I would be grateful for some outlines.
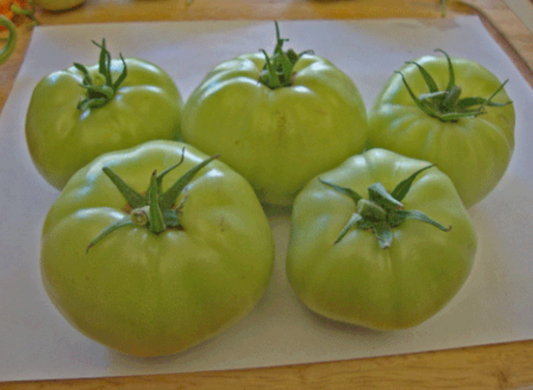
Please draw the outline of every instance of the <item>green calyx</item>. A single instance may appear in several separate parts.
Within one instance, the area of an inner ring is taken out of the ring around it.
[[[87,96],[78,103],[77,108],[81,111],[85,111],[86,109],[99,108],[104,106],[114,97],[116,92],[121,84],[127,76],[127,65],[121,53],[120,56],[123,66],[122,72],[116,81],[112,81],[111,68],[111,56],[109,52],[106,48],[105,39],[102,39],[101,45],[92,40],[92,42],[101,49],[99,60],[99,66],[98,73],[92,78],[85,66],[75,62],[74,65],[84,76],[81,86],[87,90]]]
[[[273,54],[270,58],[264,49],[259,50],[264,54],[266,62],[260,75],[259,81],[271,89],[275,89],[283,87],[287,87],[292,85],[292,81],[293,69],[297,61],[305,54],[314,52],[310,50],[297,54],[292,48],[284,52],[282,48],[284,42],[288,41],[288,39],[281,39],[277,21],[275,21],[276,35],[277,42]]]
[[[495,103],[492,100],[504,87],[508,80],[501,84],[499,88],[488,98],[478,97],[471,97],[461,98],[461,88],[455,85],[455,77],[453,65],[451,60],[447,53],[440,49],[434,50],[444,54],[448,63],[449,79],[447,87],[445,91],[439,91],[437,84],[425,68],[416,62],[405,62],[417,66],[429,90],[430,91],[417,97],[411,89],[404,76],[399,70],[394,72],[399,74],[409,94],[418,107],[427,114],[444,122],[454,122],[462,118],[474,117],[486,113],[486,106],[495,107],[501,107],[512,103],[512,101],[504,103]]]
[[[162,192],[162,181],[166,174],[178,167],[184,160],[185,147],[183,148],[181,160],[159,174],[155,170],[151,176],[149,186],[145,196],[140,194],[128,185],[114,172],[109,167],[103,167],[103,171],[125,198],[129,206],[133,209],[129,215],[104,229],[90,242],[86,250],[87,251],[97,243],[116,230],[124,226],[140,226],[145,227],[154,234],[159,234],[168,229],[183,229],[179,218],[188,195],[186,194],[180,203],[176,205],[177,198],[200,170],[219,156],[215,155],[201,162],[189,170],[182,176],[166,191]]]
[[[356,211],[342,230],[339,235],[334,244],[339,243],[348,232],[353,228],[371,231],[375,234],[380,248],[385,249],[391,246],[393,238],[392,229],[399,226],[407,220],[412,219],[427,223],[436,227],[443,231],[450,231],[451,225],[447,228],[439,223],[435,221],[422,212],[417,210],[405,210],[404,206],[401,202],[409,191],[413,182],[420,173],[434,166],[430,165],[417,171],[401,182],[389,193],[381,183],[372,184],[368,189],[369,199],[364,198],[356,192],[349,188],[336,185],[319,179],[320,182],[336,191],[349,197],[353,200],[356,206]]]

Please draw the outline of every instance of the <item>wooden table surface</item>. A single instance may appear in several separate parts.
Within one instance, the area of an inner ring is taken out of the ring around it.
[[[110,389],[154,390],[197,389],[235,390],[242,389],[276,390],[281,389],[352,389],[393,390],[434,389],[488,390],[497,389],[533,390],[533,340],[511,343],[387,357],[257,369],[146,376],[75,380],[0,383],[0,390],[13,389],[73,389],[77,390]],[[408,17],[433,19],[442,17],[440,0],[197,0],[188,7],[185,0],[86,0],[85,4],[77,9],[61,13],[38,12],[37,17],[45,25],[159,20],[298,19],[346,19]],[[533,36],[501,0],[448,0],[447,17],[469,14],[479,14],[487,28],[533,87]],[[0,69],[0,109],[3,107],[25,54],[32,33],[19,25],[17,46],[13,55]]]

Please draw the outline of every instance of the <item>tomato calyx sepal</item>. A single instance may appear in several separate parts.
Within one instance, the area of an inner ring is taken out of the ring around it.
[[[73,63],[74,67],[82,73],[84,77],[80,86],[87,91],[86,97],[80,100],[76,108],[82,112],[88,109],[101,108],[111,101],[120,86],[127,76],[127,65],[123,56],[119,54],[123,67],[122,72],[114,82],[111,73],[111,55],[106,47],[105,38],[103,38],[101,45],[94,41],[91,42],[101,49],[99,58],[98,73],[92,77],[89,73],[86,66],[79,63]]]
[[[486,107],[502,107],[512,103],[512,101],[501,103],[494,102],[493,98],[502,90],[509,80],[505,80],[489,98],[477,97],[469,97],[461,98],[462,91],[460,86],[455,85],[455,75],[453,65],[450,57],[443,49],[437,49],[434,51],[443,53],[447,59],[449,77],[447,88],[443,91],[439,90],[437,84],[429,72],[421,65],[413,61],[407,61],[406,64],[410,64],[417,67],[428,88],[429,92],[421,94],[418,97],[411,88],[404,75],[401,71],[395,71],[400,77],[410,96],[418,107],[427,114],[444,122],[455,122],[462,118],[472,118],[486,113]]]
[[[133,189],[117,174],[108,167],[103,167],[102,171],[113,183],[123,196],[132,210],[129,215],[103,229],[89,244],[86,249],[86,254],[97,243],[115,231],[125,226],[134,226],[145,227],[154,234],[159,234],[171,228],[184,230],[180,220],[181,213],[188,196],[186,187],[200,170],[220,156],[215,155],[197,164],[182,175],[170,188],[163,192],[162,185],[163,177],[183,163],[185,152],[184,147],[180,161],[166,169],[159,174],[154,170],[150,178],[150,183],[145,196]],[[181,202],[175,207],[175,203],[183,191],[185,194]]]
[[[297,61],[305,54],[313,54],[313,50],[307,50],[298,54],[292,48],[284,52],[282,47],[284,43],[290,39],[280,37],[279,24],[274,20],[276,32],[276,44],[273,55],[269,56],[264,49],[259,49],[265,55],[265,63],[259,78],[259,82],[271,89],[275,89],[283,87],[288,87],[292,85],[293,69]]]
[[[374,233],[381,249],[386,249],[392,245],[393,238],[392,229],[399,226],[409,219],[412,219],[432,225],[446,232],[451,229],[451,225],[446,227],[431,218],[421,211],[417,210],[406,210],[402,201],[410,190],[411,186],[418,175],[424,171],[435,165],[429,165],[416,171],[406,179],[397,184],[393,190],[389,193],[381,183],[375,183],[368,187],[369,199],[366,199],[350,188],[331,183],[318,178],[319,182],[339,193],[348,196],[354,203],[357,211],[353,213],[348,222],[339,234],[334,244],[338,244],[346,235],[350,230],[354,228],[371,231]]]

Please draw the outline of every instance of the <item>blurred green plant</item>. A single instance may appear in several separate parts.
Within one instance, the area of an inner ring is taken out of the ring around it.
[[[16,28],[13,22],[9,19],[3,15],[0,15],[0,25],[7,29],[9,34],[7,38],[2,38],[6,43],[0,52],[0,64],[2,64],[8,60],[12,53],[16,44]]]

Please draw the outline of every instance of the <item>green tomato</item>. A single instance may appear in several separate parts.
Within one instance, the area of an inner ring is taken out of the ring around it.
[[[470,60],[457,58],[450,59],[446,57],[426,56],[408,63],[396,74],[391,77],[376,100],[369,114],[369,147],[385,148],[407,156],[434,163],[452,179],[466,207],[470,207],[483,199],[494,189],[506,170],[514,149],[515,112],[509,98],[498,79],[484,67]]]
[[[284,53],[278,31],[278,43],[274,55],[269,57],[264,53],[242,55],[216,66],[190,96],[185,106],[183,115],[182,136],[185,141],[210,154],[221,153],[221,159],[250,181],[261,201],[281,205],[290,205],[299,189],[315,175],[338,165],[348,157],[363,150],[367,136],[367,120],[365,106],[357,88],[349,77],[327,60],[314,55],[302,53],[298,55],[291,49]]]
[[[68,183],[47,215],[42,232],[41,266],[43,283],[52,302],[72,325],[88,337],[123,353],[141,356],[158,356],[176,353],[217,335],[235,324],[249,313],[266,290],[272,272],[274,253],[273,237],[265,214],[249,183],[222,162],[207,160],[207,156],[192,147],[173,141],[152,141],[136,147],[103,155],[76,173]],[[174,168],[183,156],[183,162]]]
[[[85,0],[33,0],[34,4],[41,8],[42,8],[48,11],[64,11],[69,10],[75,8],[79,6],[85,2]]]
[[[56,188],[61,189],[75,172],[101,154],[134,146],[155,139],[177,139],[181,119],[182,101],[179,91],[170,77],[161,68],[144,60],[129,58],[122,60],[110,60],[104,40],[99,64],[85,67],[78,64],[69,69],[52,73],[41,80],[33,91],[26,118],[26,138],[31,157],[37,169],[46,180]]]
[[[315,178],[300,192],[294,203],[286,269],[289,282],[302,302],[315,312],[332,319],[380,330],[390,330],[412,327],[428,319],[440,310],[459,290],[469,275],[475,254],[477,241],[473,225],[450,179],[436,168],[423,161],[408,158],[383,149],[375,149],[352,157],[338,167]]]

